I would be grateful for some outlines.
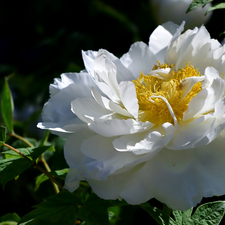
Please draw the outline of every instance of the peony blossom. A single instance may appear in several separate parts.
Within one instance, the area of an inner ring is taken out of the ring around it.
[[[212,6],[212,4],[210,3],[203,7],[198,7],[191,11],[187,13],[186,12],[189,6],[192,2],[192,0],[150,0],[151,9],[153,17],[158,25],[168,21],[171,21],[178,24],[185,20],[186,24],[185,28],[193,28],[196,26],[201,26],[202,24],[206,24],[210,19],[212,15],[213,12],[211,12],[206,15],[205,14],[208,8]]]
[[[39,128],[48,129],[53,133],[66,138],[64,149],[65,158],[69,166],[69,170],[65,183],[65,188],[72,192],[78,188],[80,180],[86,180],[98,196],[104,199],[123,199],[132,204],[139,204],[155,198],[173,209],[186,210],[198,204],[202,198],[225,194],[225,141],[224,137],[225,119],[224,75],[225,69],[225,46],[221,46],[217,40],[212,39],[204,26],[187,31],[181,34],[184,28],[184,22],[179,26],[170,21],[157,27],[151,35],[148,46],[142,42],[137,42],[132,45],[127,53],[120,58],[105,50],[82,52],[85,70],[78,73],[69,73],[63,74],[50,85],[50,99],[44,106],[42,116],[43,122],[38,124]]]

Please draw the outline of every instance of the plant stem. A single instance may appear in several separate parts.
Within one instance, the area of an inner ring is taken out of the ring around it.
[[[63,190],[63,186],[51,175],[48,171],[42,168],[42,167],[35,163],[33,163],[33,166],[38,169],[43,173],[53,182],[59,186],[57,187],[58,191],[57,194],[59,191],[58,187],[62,190]]]
[[[28,145],[29,147],[33,147],[35,146],[24,138],[19,135],[18,135],[14,133],[10,133],[9,135],[18,139],[22,141]]]
[[[46,175],[51,181],[58,185],[57,190],[56,188],[57,192],[56,193],[60,192],[59,191],[58,187],[62,190],[63,190],[63,186],[53,177],[50,173],[35,162],[33,162],[34,169],[35,168],[36,168]],[[27,160],[32,161],[32,160],[22,153],[13,147],[5,143],[3,145],[8,148],[12,150]]]
[[[49,168],[48,164],[44,158],[44,157],[43,153],[40,158],[40,160],[43,164],[48,173],[51,171],[50,166]],[[50,179],[50,180],[52,184],[56,194],[59,193],[59,189],[56,183],[54,182],[56,181],[52,182],[54,181]]]
[[[24,158],[30,161],[33,161],[25,155],[21,153],[21,152],[9,145],[5,143],[3,145],[8,148],[12,150],[17,153]]]

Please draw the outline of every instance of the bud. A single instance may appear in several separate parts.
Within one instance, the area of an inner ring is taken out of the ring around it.
[[[192,1],[193,0],[150,0],[151,8],[153,16],[157,24],[161,24],[167,22],[167,21],[171,21],[177,24],[181,24],[183,22],[181,21],[186,21],[185,27],[191,29],[192,29],[197,26],[198,27],[202,25],[202,24],[206,24],[210,19],[212,15],[212,12],[208,13],[205,17],[205,14],[208,8],[211,7],[211,3],[208,4],[204,7],[198,7],[188,13],[186,13],[187,10]]]

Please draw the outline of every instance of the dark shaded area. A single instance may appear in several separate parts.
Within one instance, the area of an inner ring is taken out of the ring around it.
[[[36,0],[30,1],[26,0],[22,1],[11,0],[11,1],[0,1],[0,89],[2,88],[4,76],[14,73],[15,75],[9,80],[15,103],[15,129],[21,136],[25,135],[38,138],[44,135],[35,128],[36,122],[39,117],[43,104],[47,101],[49,96],[48,87],[55,77],[59,77],[62,72],[78,72],[84,68],[80,50],[96,50],[103,48],[116,55],[119,56],[127,52],[131,44],[136,41],[141,41],[148,43],[149,35],[157,27],[151,15],[150,5],[148,0],[135,1],[131,0],[117,1],[110,0],[106,1],[100,0],[78,0],[74,1],[66,0]],[[12,181],[7,184],[4,191],[0,190],[2,208],[0,216],[10,212],[17,212],[21,217],[30,211],[32,206],[40,202],[43,198],[54,194],[51,186],[48,182],[44,183],[36,193],[34,193],[34,177],[40,173],[36,170],[32,168],[21,175],[17,181]],[[155,224],[148,215],[148,214],[139,208],[130,206],[122,209],[121,220],[118,224],[141,224],[147,221],[151,224]],[[218,10],[214,12],[211,20],[206,26],[212,37],[221,41],[224,36],[219,37],[219,34],[225,30],[225,27],[221,26],[224,14],[224,10]],[[63,157],[61,142],[57,144],[59,150],[49,162],[53,169],[58,169],[65,168],[66,164]],[[156,201],[151,199],[151,203],[156,206],[162,206]],[[56,164],[60,159],[62,163],[58,168]],[[210,201],[218,199],[216,198],[211,198]],[[222,1],[214,1],[215,4]],[[209,200],[204,198],[204,202]],[[225,198],[219,197],[220,200]]]

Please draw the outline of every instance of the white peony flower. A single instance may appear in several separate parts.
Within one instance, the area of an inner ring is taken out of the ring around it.
[[[150,37],[149,46],[142,42],[137,42],[133,44],[128,52],[119,58],[105,50],[82,52],[84,62],[86,70],[79,73],[72,73],[62,74],[60,79],[55,79],[54,84],[50,85],[50,98],[43,108],[43,122],[38,124],[39,128],[52,130],[51,132],[67,138],[64,149],[66,160],[70,168],[65,182],[65,188],[72,192],[78,187],[80,180],[87,180],[95,193],[102,198],[107,199],[124,198],[129,204],[139,204],[154,198],[166,204],[173,209],[186,210],[200,202],[203,197],[225,194],[225,141],[224,137],[225,119],[224,75],[225,69],[225,46],[221,46],[218,41],[212,39],[204,26],[187,31],[181,35],[184,25],[184,21],[180,26],[168,22],[156,28]]]
[[[201,26],[202,24],[206,24],[210,19],[212,15],[213,12],[211,12],[206,15],[205,14],[208,8],[212,6],[212,4],[210,3],[203,7],[198,7],[191,11],[187,13],[186,12],[189,6],[192,2],[192,0],[150,0],[150,3],[152,14],[157,24],[161,24],[166,22],[169,21],[179,24],[183,21],[186,21],[186,25],[185,28],[193,28],[196,26]]]

